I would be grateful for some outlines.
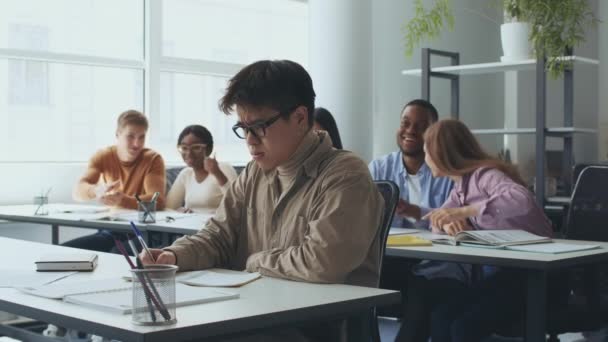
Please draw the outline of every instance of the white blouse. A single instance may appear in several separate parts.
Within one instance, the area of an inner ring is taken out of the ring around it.
[[[174,183],[168,193],[166,201],[166,207],[172,209],[176,209],[180,207],[187,207],[195,212],[206,213],[214,213],[221,201],[230,184],[237,176],[236,170],[229,164],[218,162],[219,167],[226,177],[228,181],[221,187],[215,177],[210,174],[200,183],[196,181],[194,170],[190,167],[184,168],[178,175]]]

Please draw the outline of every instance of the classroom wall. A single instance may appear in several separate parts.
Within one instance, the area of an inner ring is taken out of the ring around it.
[[[395,134],[402,106],[410,100],[420,97],[420,78],[400,75],[402,70],[420,68],[420,49],[416,50],[412,57],[404,57],[404,49],[402,27],[413,17],[414,1],[386,0],[373,1],[372,14],[373,90],[373,153],[374,157],[396,150]],[[491,6],[484,0],[453,0],[455,22],[453,31],[445,29],[437,40],[424,42],[419,46],[460,52],[460,60],[462,64],[496,61],[501,54],[498,22],[502,22],[502,14],[498,8]],[[493,75],[467,76],[461,78],[460,110],[461,118],[472,128],[495,128],[503,123],[502,73]],[[450,102],[450,81],[433,80],[431,91],[431,101],[438,109],[441,118],[449,116]],[[485,137],[482,142],[492,150],[498,150],[501,141],[495,137]],[[438,59],[433,61],[433,65],[444,65],[448,62]],[[480,11],[490,19],[484,17],[470,11]]]
[[[379,0],[372,3],[373,137],[373,156],[376,157],[397,149],[394,136],[403,104],[412,99],[420,96],[420,77],[401,76],[400,70],[420,68],[420,53],[418,49],[411,58],[405,58],[401,28],[413,15],[413,1]],[[518,127],[535,127],[535,76],[533,72],[517,72],[515,78],[507,79],[503,73],[461,77],[460,111],[462,120],[471,128],[503,128],[505,123],[505,107],[515,106],[518,117],[507,117],[507,122],[516,122]],[[460,52],[461,63],[466,64],[498,61],[501,55],[499,23],[503,21],[500,9],[482,0],[453,0],[452,4],[454,9],[455,26],[453,31],[444,30],[437,40],[426,42],[420,46]],[[608,140],[608,99],[598,96],[597,88],[599,79],[600,94],[606,94],[608,89],[608,77],[598,78],[598,70],[600,75],[608,75],[608,30],[605,22],[587,31],[585,43],[575,49],[575,55],[600,59],[601,67],[582,66],[575,69],[574,87],[575,97],[575,126],[593,128],[598,126],[598,110],[600,113],[600,143],[600,159],[606,159]],[[493,153],[497,153],[503,146],[516,146],[512,153],[527,179],[533,172],[535,157],[533,135],[497,136],[478,136],[483,146]],[[562,80],[548,79],[547,126],[563,126],[563,91]],[[598,137],[594,135],[575,135],[574,153],[576,162],[588,162],[598,160]],[[449,115],[449,81],[432,81],[431,100],[438,108],[441,118]],[[589,0],[593,10],[601,18],[607,18],[608,3]],[[547,149],[562,149],[562,143],[558,138],[548,138]],[[442,59],[438,59],[433,65],[440,65]],[[483,16],[474,12],[483,12]]]

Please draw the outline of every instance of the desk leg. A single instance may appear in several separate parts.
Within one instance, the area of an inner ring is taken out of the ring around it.
[[[54,245],[58,245],[59,243],[59,228],[58,224],[52,224],[52,244]]]
[[[369,342],[371,339],[370,314],[370,310],[362,312],[355,313],[347,319],[347,337],[349,342],[354,341],[365,342]]]
[[[525,339],[527,342],[546,341],[546,311],[547,297],[546,293],[547,285],[547,274],[545,271],[529,270],[527,277],[526,317],[526,337]]]

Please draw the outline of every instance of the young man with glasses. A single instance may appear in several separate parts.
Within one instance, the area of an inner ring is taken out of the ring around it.
[[[178,264],[180,271],[218,267],[259,272],[263,275],[299,281],[323,283],[343,283],[375,287],[379,274],[379,241],[377,233],[382,217],[384,205],[382,198],[371,178],[364,162],[351,152],[333,149],[327,133],[312,130],[315,94],[309,74],[297,63],[284,61],[259,61],[244,68],[230,80],[225,94],[219,104],[226,114],[235,109],[239,119],[233,129],[237,136],[244,139],[253,159],[230,186],[214,217],[196,234],[182,238],[163,250],[151,250],[158,264]],[[334,340],[339,329],[337,323],[328,322],[323,328],[277,331],[270,334],[278,340],[304,336],[318,340]],[[146,264],[154,262],[147,256],[140,255]],[[260,340],[272,340],[269,335]]]
[[[156,199],[156,210],[162,210],[165,205],[165,167],[164,162],[160,154],[145,147],[145,141],[148,128],[147,118],[140,112],[133,110],[129,110],[121,113],[117,121],[116,144],[98,151],[91,159],[85,173],[76,185],[73,194],[74,199],[78,201],[96,200],[108,206],[132,209],[137,209],[139,205],[134,195],[138,195],[142,201],[148,201],[153,197],[155,192],[161,193]],[[113,234],[106,230],[101,230],[95,234],[71,240],[62,245],[66,246],[101,251],[110,251],[114,247]],[[122,237],[124,233],[116,235]]]
[[[214,146],[212,134],[204,127],[200,125],[189,125],[181,132],[178,138],[177,148],[187,167],[181,170],[167,195],[167,208],[175,209],[184,212],[214,213],[221,201],[230,184],[237,176],[235,169],[229,164],[219,162],[211,156]]]

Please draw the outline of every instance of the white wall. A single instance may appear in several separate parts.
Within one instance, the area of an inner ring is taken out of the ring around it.
[[[401,70],[420,68],[420,52],[418,48],[411,58],[405,58],[402,27],[413,15],[413,1],[385,0],[373,1],[372,14],[373,88],[373,143],[374,157],[396,150],[395,134],[399,121],[400,110],[405,103],[420,96],[420,77],[401,76]],[[485,0],[453,0],[455,22],[454,31],[444,30],[440,38],[435,41],[424,43],[420,46],[460,52],[460,62],[464,64],[496,61],[501,54],[499,25],[467,10],[482,11],[498,22],[502,21],[502,14],[498,8],[492,7]],[[503,123],[502,74],[479,76],[466,76],[461,78],[460,109],[460,118],[472,128],[496,128]],[[449,117],[450,97],[449,81],[433,80],[431,88],[431,102],[437,107],[441,117]],[[496,137],[485,137],[482,142],[492,150],[498,150],[501,140]],[[440,65],[443,61],[439,59],[432,65]]]

